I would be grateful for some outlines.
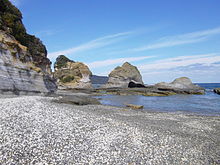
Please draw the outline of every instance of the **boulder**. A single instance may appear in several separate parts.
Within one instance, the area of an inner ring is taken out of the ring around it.
[[[142,105],[138,105],[130,104],[126,104],[126,108],[127,107],[134,109],[143,109],[145,107]]]
[[[68,89],[75,88],[92,88],[92,83],[91,85],[90,77],[92,74],[88,67],[84,64],[80,62],[75,62],[69,59],[63,55],[60,55],[56,60],[54,67],[54,76],[57,80],[58,85],[63,88],[70,88]]]
[[[194,85],[190,79],[186,77],[180,77],[182,78],[178,78],[174,80],[174,81],[170,83],[162,82],[155,85],[158,89],[159,90],[168,91],[172,91],[176,93],[183,94],[203,94],[205,93],[205,89],[201,87],[197,86],[199,85]]]
[[[220,88],[215,88],[213,91],[217,94],[219,94],[220,96]]]
[[[122,88],[127,88],[130,82],[135,82],[137,84],[145,85],[144,84],[142,80],[142,77],[138,69],[134,66],[127,62],[126,62],[120,67],[116,67],[109,75],[109,79],[107,83],[102,87],[107,88],[117,87]]]
[[[24,26],[22,23],[22,16],[20,12],[16,7],[12,5],[10,1],[6,0],[1,0],[0,15],[0,92],[2,93],[11,92],[15,94],[28,93],[50,93],[56,91],[57,87],[54,79],[52,78],[50,65],[52,65],[50,61],[47,57],[47,53],[46,48],[39,39],[34,36],[27,34]]]

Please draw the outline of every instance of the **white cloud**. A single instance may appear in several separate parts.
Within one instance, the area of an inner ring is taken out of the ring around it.
[[[119,41],[125,37],[127,37],[132,34],[136,32],[134,31],[128,31],[130,32],[125,32],[109,35],[95,39],[86,43],[80,45],[75,47],[70,48],[65,50],[49,53],[48,56],[50,58],[55,58],[59,55],[67,55],[76,53],[82,51],[84,51],[92,49],[100,48],[114,43]]]
[[[173,36],[164,37],[160,39],[159,39],[157,43],[147,45],[142,47],[131,49],[129,50],[132,51],[142,51],[156,49],[167,47],[171,47],[174,46],[187,44],[201,42],[206,40],[210,37],[214,35],[219,35],[220,33],[220,27],[217,28],[200,31],[189,33]]]
[[[89,67],[90,68],[95,68],[104,67],[117,64],[121,64],[125,62],[130,62],[139,61],[155,57],[153,56],[142,56],[140,57],[129,57],[125,58],[109,59],[100,61],[96,61],[91,63],[87,63],[87,64]]]
[[[155,83],[163,81],[170,82],[174,80],[175,78],[185,76],[191,78],[193,82],[219,82],[220,80],[218,75],[220,74],[220,53],[213,53],[211,54],[198,55],[190,56],[181,56],[173,58],[169,58],[162,60],[158,60],[148,64],[138,66],[145,82],[148,83]]]
[[[139,65],[140,70],[144,73],[150,72],[153,71],[160,71],[173,69],[179,67],[183,67],[191,65],[200,64],[207,66],[214,65],[213,63],[219,62],[220,60],[220,53],[214,53],[210,54],[199,55],[189,56],[182,56],[160,60],[155,61],[152,63],[147,64],[143,65]]]

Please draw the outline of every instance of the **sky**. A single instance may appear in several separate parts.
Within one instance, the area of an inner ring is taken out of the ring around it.
[[[127,61],[138,67],[146,84],[150,84],[164,81],[171,82],[176,78],[185,76],[190,78],[194,82],[220,83],[220,0],[186,0],[182,1],[172,0],[74,0],[10,0],[23,12],[23,22],[28,32],[40,38],[47,48],[48,52],[48,58],[54,63],[58,55],[65,55],[72,60],[82,62],[88,65],[94,75],[108,75],[116,66],[120,66]]]

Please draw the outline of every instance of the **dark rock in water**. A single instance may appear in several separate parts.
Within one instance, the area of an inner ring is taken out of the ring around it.
[[[56,84],[51,74],[50,61],[47,57],[47,52],[46,48],[39,39],[34,36],[27,34],[24,26],[22,23],[22,16],[20,12],[16,7],[12,5],[10,1],[6,0],[0,0],[0,92],[12,92],[16,94],[31,92],[32,93],[47,93],[54,92],[57,88]]]
[[[145,88],[145,85],[133,82],[132,80],[130,83],[129,81],[128,87],[131,88]]]
[[[186,77],[180,77],[182,78],[178,78],[173,81],[174,82],[168,83],[162,82],[155,85],[158,89],[159,90],[168,91],[172,91],[179,94],[203,94],[205,93],[205,89],[201,87],[197,86],[199,85],[194,85],[190,79]]]
[[[220,88],[215,88],[213,91],[217,94],[219,94],[220,96]]]
[[[129,83],[129,82],[133,81],[138,83],[140,84],[144,84],[142,80],[142,77],[138,69],[134,66],[127,62],[120,67],[116,67],[109,75],[109,79],[107,83],[107,84],[104,85],[103,88],[110,88],[114,87],[127,88]]]
[[[59,103],[69,104],[80,105],[87,105],[91,104],[94,105],[98,105],[101,103],[98,101],[99,100],[88,96],[72,96],[68,95],[70,96],[63,96],[57,100],[54,100],[54,102]]]

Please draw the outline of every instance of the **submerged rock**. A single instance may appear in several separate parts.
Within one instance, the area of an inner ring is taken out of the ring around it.
[[[59,86],[65,88],[92,88],[92,83],[91,85],[90,77],[92,74],[88,67],[84,64],[80,62],[75,62],[62,55],[56,59],[56,62],[54,66],[54,76],[57,80]]]
[[[190,79],[186,77],[180,77],[182,78],[178,78],[174,80],[174,81],[170,83],[162,82],[155,85],[158,89],[158,90],[171,91],[176,92],[174,93],[187,94],[203,94],[205,93],[205,89],[204,88],[197,86],[199,85],[194,85]]]
[[[130,82],[135,82],[133,83],[144,85],[143,80],[142,82],[142,77],[138,69],[134,66],[127,62],[120,67],[116,67],[109,75],[109,79],[107,83],[102,87],[106,88],[117,87],[123,88],[127,88]]]
[[[54,92],[57,88],[54,80],[51,75],[50,61],[47,57],[47,52],[45,47],[39,39],[34,36],[27,34],[24,26],[22,23],[22,16],[19,10],[14,6],[7,0],[1,0],[0,15],[0,78],[0,93],[11,92],[17,94],[33,92],[36,93],[47,93]]]
[[[219,94],[220,96],[220,88],[215,88],[213,91],[217,94]]]

